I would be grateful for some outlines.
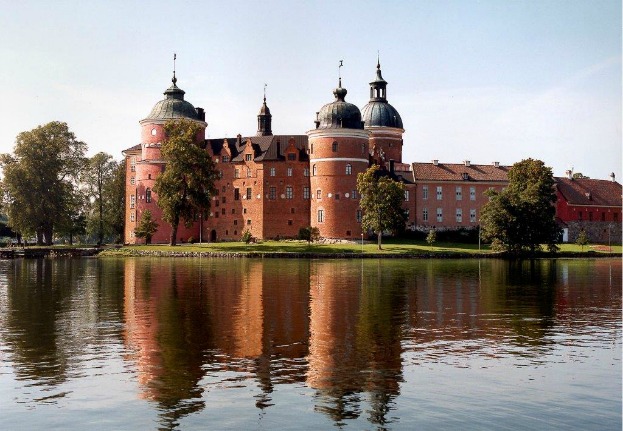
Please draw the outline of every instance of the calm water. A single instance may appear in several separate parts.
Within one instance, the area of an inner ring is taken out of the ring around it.
[[[567,260],[515,263],[493,260],[404,260],[362,261],[138,258],[134,259],[30,260],[0,261],[0,430],[152,430],[156,429],[325,430],[552,429],[621,430],[621,260]]]

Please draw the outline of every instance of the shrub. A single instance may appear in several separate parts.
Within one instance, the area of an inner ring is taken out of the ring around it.
[[[250,243],[252,239],[252,235],[250,231],[248,229],[244,231],[241,238],[241,241],[247,244],[249,244]]]

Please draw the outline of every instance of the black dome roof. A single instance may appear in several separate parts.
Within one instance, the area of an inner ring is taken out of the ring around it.
[[[363,129],[363,123],[361,117],[361,113],[359,109],[356,105],[344,101],[347,89],[341,87],[341,78],[339,85],[333,92],[336,98],[334,102],[324,105],[317,114],[316,129],[338,128]]]
[[[386,93],[387,82],[383,79],[379,61],[377,61],[376,77],[370,84],[370,101],[362,108],[362,116],[366,127],[390,127],[403,129],[403,124],[400,115],[396,109],[387,102]]]
[[[173,84],[163,94],[167,97],[155,104],[150,113],[144,120],[164,120],[184,118],[198,120],[199,116],[194,106],[189,102],[184,100],[184,96],[185,92],[176,86],[177,80],[174,75],[172,80]]]
[[[375,101],[371,101],[362,108],[362,118],[366,127],[386,127],[403,128],[402,120],[397,110],[387,102]]]

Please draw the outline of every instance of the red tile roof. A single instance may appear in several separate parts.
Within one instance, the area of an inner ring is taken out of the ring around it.
[[[497,167],[493,165],[479,165],[471,164],[467,166],[464,164],[451,164],[439,163],[436,165],[433,163],[412,163],[414,181],[465,181],[464,174],[468,175],[467,180],[476,181],[508,182],[508,172],[511,167],[500,165]]]
[[[582,178],[580,179],[569,179],[565,177],[555,177],[556,184],[559,191],[564,198],[569,204],[578,205],[607,206],[622,207],[622,185],[614,181]]]

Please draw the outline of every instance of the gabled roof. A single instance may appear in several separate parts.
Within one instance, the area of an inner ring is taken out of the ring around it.
[[[511,167],[500,165],[496,166],[492,164],[488,165],[465,164],[425,163],[417,162],[412,164],[412,168],[415,181],[479,181],[508,182],[508,172]]]
[[[133,146],[122,151],[122,153],[131,152],[133,152],[140,151],[142,146],[141,144],[136,144],[138,145]]]
[[[268,136],[255,136],[236,138],[227,138],[228,145],[232,154],[230,160],[234,162],[243,160],[242,155],[245,146],[248,140],[250,140],[254,151],[254,161],[285,160],[284,154],[290,139],[294,139],[294,145],[299,151],[299,160],[307,160],[308,156],[306,152],[308,139],[306,135],[270,135]],[[206,145],[210,147],[214,155],[220,155],[223,147],[224,138],[206,139]]]
[[[555,177],[556,185],[560,193],[569,204],[576,205],[607,206],[622,207],[622,185],[615,181],[592,179],[583,178],[571,179],[564,177]]]

